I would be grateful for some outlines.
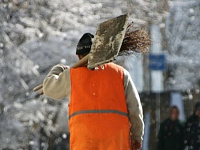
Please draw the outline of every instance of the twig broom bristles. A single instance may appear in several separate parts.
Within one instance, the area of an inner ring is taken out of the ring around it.
[[[134,23],[132,22],[128,24],[124,39],[123,40],[122,45],[120,51],[121,52],[127,52],[131,51],[139,53],[141,52],[144,53],[148,52],[148,48],[151,44],[151,41],[148,34],[145,30],[141,29],[135,29],[134,27]]]

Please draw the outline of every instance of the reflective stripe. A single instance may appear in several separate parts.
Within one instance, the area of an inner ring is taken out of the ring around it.
[[[128,114],[124,112],[116,110],[85,110],[81,111],[75,112],[70,115],[69,114],[69,119],[70,119],[75,116],[78,115],[82,114],[95,113],[113,113],[121,115],[128,117]]]

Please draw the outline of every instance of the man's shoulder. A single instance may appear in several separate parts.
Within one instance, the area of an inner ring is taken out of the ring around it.
[[[78,67],[74,68],[72,66],[69,70],[71,71],[69,72],[74,72],[82,70],[90,70],[85,66],[80,66],[82,67]]]
[[[192,115],[187,119],[186,123],[188,123],[196,121],[196,116],[194,114]]]
[[[121,66],[117,64],[110,62],[112,63],[108,63],[104,65],[106,69],[107,68],[108,68],[112,70],[119,71],[119,70],[124,71],[125,69]]]
[[[107,65],[109,67],[114,68],[112,69],[117,68],[118,68],[123,70],[125,74],[129,74],[129,71],[122,66],[119,65],[111,62],[111,63],[104,64]]]

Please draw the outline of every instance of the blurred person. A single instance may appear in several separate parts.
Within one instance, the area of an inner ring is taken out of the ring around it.
[[[57,65],[53,67],[43,82],[43,90],[45,95],[54,99],[61,99],[68,96],[70,100],[69,105],[69,119],[70,141],[70,150],[117,150],[121,149],[126,150],[139,150],[142,146],[142,138],[144,130],[143,113],[139,96],[134,84],[128,71],[121,67],[113,63],[108,63],[94,69],[93,71],[88,69],[87,67],[69,68],[63,65]],[[93,35],[88,32],[81,37],[77,46],[76,53],[80,59],[81,59],[90,52],[92,43]]]
[[[188,118],[185,125],[184,143],[187,147],[188,145],[188,150],[200,150],[200,102],[197,102],[194,109],[194,113]]]
[[[184,149],[183,140],[183,133],[184,127],[183,123],[179,120],[179,110],[177,106],[172,106],[170,109],[170,111],[169,118],[162,122],[160,128],[158,135],[158,137],[157,150],[182,150]]]

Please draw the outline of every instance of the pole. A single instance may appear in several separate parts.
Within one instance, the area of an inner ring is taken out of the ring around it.
[[[156,134],[157,136],[159,131],[160,125],[160,93],[156,93]]]

